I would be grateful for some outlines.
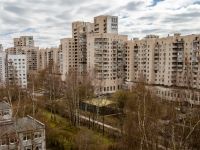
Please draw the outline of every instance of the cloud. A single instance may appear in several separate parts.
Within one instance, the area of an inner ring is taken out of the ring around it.
[[[129,2],[125,7],[126,10],[130,11],[134,11],[140,9],[140,7],[144,5],[144,2],[140,1],[137,2],[133,1],[134,2]]]
[[[98,1],[84,0],[20,0],[22,1],[14,0],[1,0],[0,5],[0,35],[1,43],[6,48],[13,46],[13,38],[25,35],[33,35],[35,40],[35,45],[41,47],[58,46],[61,38],[71,37],[71,23],[77,21],[93,22],[93,18],[98,15],[117,15],[119,19],[119,34],[128,34],[129,39],[135,37],[143,38],[148,34],[155,34],[162,37],[173,33],[176,29],[184,35],[200,33],[200,29],[199,28],[200,24],[198,21],[200,18],[200,0],[133,0],[108,0],[103,0]]]

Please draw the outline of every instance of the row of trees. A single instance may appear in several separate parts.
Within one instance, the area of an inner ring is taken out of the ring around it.
[[[143,78],[133,87],[131,92],[122,90],[118,91],[113,95],[113,99],[116,103],[115,109],[119,111],[115,116],[117,116],[118,120],[116,127],[120,127],[121,133],[117,139],[118,146],[113,149],[157,149],[161,148],[168,149],[184,149],[187,147],[191,149],[200,149],[200,139],[198,135],[200,129],[199,120],[199,113],[184,113],[185,118],[178,117],[184,114],[175,109],[178,105],[183,105],[180,103],[163,101],[151,90],[146,88],[145,79]],[[94,75],[93,70],[80,76],[76,70],[72,69],[66,75],[66,81],[61,81],[59,73],[55,66],[51,65],[47,69],[43,70],[36,74],[29,74],[29,81],[28,92],[23,90],[18,86],[12,87],[8,85],[0,91],[2,98],[6,98],[9,103],[15,102],[14,108],[15,116],[20,117],[30,114],[37,117],[37,105],[49,109],[51,113],[51,120],[56,122],[56,113],[61,113],[69,118],[71,125],[80,128],[80,120],[81,116],[80,103],[85,100],[89,100],[95,97],[94,92],[99,98],[103,82],[102,80],[97,80]],[[40,89],[44,91],[46,95],[44,96],[43,101],[38,101],[36,95],[35,91]],[[99,113],[89,112],[89,119],[91,115],[93,120],[100,121]],[[62,111],[57,107],[59,102],[62,106]]]
[[[200,130],[200,121],[199,117],[200,114],[196,112],[194,113],[191,112],[189,113],[178,110],[182,105],[179,100],[178,102],[162,100],[155,94],[153,89],[149,89],[144,82],[138,82],[133,88],[132,92],[126,91],[117,91],[114,95],[114,99],[117,100],[118,108],[120,108],[122,113],[119,116],[119,121],[122,126],[122,137],[118,144],[119,149],[175,149],[173,150],[181,149],[200,149],[200,139],[197,135]],[[145,81],[143,78],[141,81]],[[188,108],[191,106],[189,104]],[[198,110],[198,108],[195,109]]]

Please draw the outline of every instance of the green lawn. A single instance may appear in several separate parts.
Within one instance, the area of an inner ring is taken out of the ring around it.
[[[107,147],[116,143],[105,136],[102,135],[102,133],[98,133],[97,131],[93,131],[89,129],[86,127],[82,127],[79,129],[71,125],[69,121],[65,118],[62,117],[58,115],[56,115],[56,121],[52,121],[51,118],[51,113],[48,111],[43,109],[39,109],[39,117],[37,117],[37,119],[44,123],[45,123],[46,127],[47,144],[47,148],[63,150],[66,149],[76,149],[74,148],[78,146],[77,145],[83,142],[83,143],[88,141],[83,141],[86,139],[85,137],[92,141],[93,140],[92,144],[95,145],[93,149],[99,149],[98,145],[99,146]],[[84,139],[81,141],[76,139]],[[81,136],[85,135],[84,136],[84,137]]]

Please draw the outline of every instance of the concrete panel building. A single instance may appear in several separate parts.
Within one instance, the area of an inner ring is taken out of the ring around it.
[[[123,50],[124,46],[124,41],[127,41],[127,37],[126,35],[122,35],[105,33],[100,34],[92,33],[87,35],[87,69],[88,71],[94,69],[95,69],[95,74],[96,79],[98,79],[102,81],[102,83],[100,91],[103,93],[112,93],[117,90],[122,88],[121,87],[121,86],[124,82],[124,64],[127,60],[124,60],[124,54]]]
[[[39,69],[38,60],[38,53],[39,47],[35,47],[34,44],[33,36],[22,36],[19,38],[15,38],[13,39],[14,45],[14,47],[9,48],[6,50],[8,54],[14,55],[18,55],[25,54],[27,59],[26,58],[27,62],[27,71],[30,72],[34,72],[38,70]]]
[[[27,86],[27,77],[26,60],[26,55],[7,55],[7,81],[9,81],[9,84],[12,85],[18,85],[22,87],[22,88],[26,88]]]
[[[6,52],[0,52],[0,87],[3,87],[6,82],[7,74],[6,60],[7,54],[6,56]]]
[[[66,72],[67,72],[71,69],[76,70],[79,74],[83,75],[83,73],[87,71],[96,67],[94,57],[96,56],[101,57],[104,55],[94,55],[94,42],[89,42],[89,40],[94,41],[94,39],[103,39],[106,35],[108,40],[111,40],[111,38],[116,39],[113,37],[117,37],[118,29],[118,17],[114,16],[96,16],[98,17],[94,17],[94,23],[77,21],[72,23],[72,38],[69,38],[61,39],[60,44],[60,49],[62,50],[63,60],[62,59],[63,65],[63,69],[62,78],[64,81]],[[117,41],[123,41],[127,40],[127,36],[121,36],[117,38],[116,42]],[[111,51],[112,47],[110,46],[111,47],[106,50]],[[111,57],[111,53],[108,57],[108,60],[110,56]],[[123,42],[121,42],[121,47]],[[106,80],[105,85],[107,82]],[[106,59],[101,59],[104,60]],[[110,60],[111,63],[111,58]]]
[[[58,68],[60,63],[58,63],[59,52],[59,48],[53,47],[52,48],[40,49],[38,52],[38,58],[39,64],[38,62],[39,68],[39,70],[41,70],[45,69],[51,65],[56,66],[54,67]]]
[[[0,45],[0,52],[4,51],[3,50],[3,47],[1,43]]]
[[[69,70],[72,70],[77,71],[78,66],[77,63],[78,65],[77,49],[75,46],[76,45],[75,43],[75,39],[73,38],[63,38],[65,39],[61,39],[60,42],[61,43],[60,46],[60,50],[62,50],[62,78],[63,82],[65,79],[66,73],[68,73]]]
[[[192,35],[182,36],[181,37],[179,33],[175,33],[174,36],[168,36],[164,38],[159,38],[158,36],[150,35],[146,36],[143,40],[136,39],[132,39],[131,41],[126,42],[127,54],[130,53],[129,58],[129,63],[134,65],[127,67],[127,81],[131,81],[135,82],[138,81],[141,75],[145,76],[147,84],[151,84],[169,86],[188,86],[199,89],[200,85],[200,74],[198,73],[199,69],[199,51],[200,35]]]

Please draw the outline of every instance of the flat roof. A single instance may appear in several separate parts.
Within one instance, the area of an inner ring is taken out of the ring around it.
[[[85,103],[97,106],[101,107],[109,105],[114,103],[115,102],[105,99],[101,99],[95,98],[95,99],[83,101]]]

